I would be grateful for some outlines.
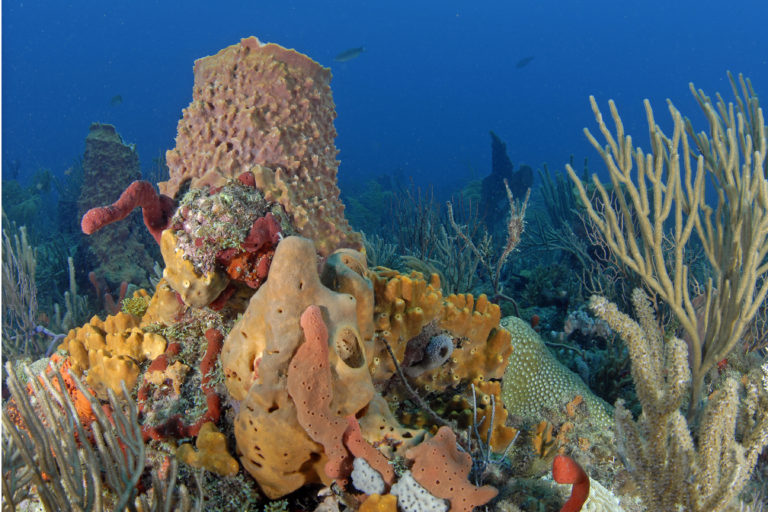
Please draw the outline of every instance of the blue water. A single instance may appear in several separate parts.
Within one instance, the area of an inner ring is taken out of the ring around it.
[[[597,155],[584,138],[581,128],[594,125],[587,98],[592,93],[600,100],[615,99],[636,142],[648,146],[642,99],[650,98],[660,120],[665,120],[665,98],[670,98],[686,113],[699,120],[698,110],[688,91],[689,80],[713,95],[717,90],[730,97],[726,69],[750,76],[759,94],[768,90],[768,1],[760,0],[734,2],[654,0],[643,2],[541,0],[533,2],[490,1],[368,2],[252,1],[248,2],[88,1],[5,1],[2,5],[2,150],[4,179],[11,161],[18,161],[23,177],[44,166],[60,176],[82,152],[91,121],[112,122],[126,141],[136,144],[145,170],[154,158],[173,146],[177,120],[192,96],[192,62],[250,35],[302,51],[333,70],[342,183],[400,170],[418,183],[436,182],[449,189],[490,172],[490,129],[506,141],[511,161],[538,167],[545,162],[558,171],[573,153],[579,165],[586,155],[597,169]],[[350,62],[336,63],[332,58],[344,49],[365,45],[367,51]],[[535,58],[519,70],[514,64],[529,55]],[[121,105],[110,104],[115,95],[123,96]]]

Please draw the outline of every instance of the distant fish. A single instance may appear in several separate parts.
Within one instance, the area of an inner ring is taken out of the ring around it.
[[[334,59],[334,61],[339,62],[346,62],[356,58],[365,51],[365,47],[359,47],[357,48],[352,48],[344,51],[338,54]]]
[[[122,96],[118,94],[118,95],[113,96],[111,100],[110,101],[110,105],[113,106],[117,106],[121,104],[122,104],[123,100]]]
[[[517,62],[515,67],[518,69],[522,68],[528,65],[534,58],[534,56],[527,56]]]

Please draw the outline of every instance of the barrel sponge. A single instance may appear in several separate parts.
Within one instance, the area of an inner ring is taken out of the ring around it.
[[[159,184],[161,193],[174,197],[187,182],[192,187],[217,186],[248,171],[252,171],[257,185],[268,201],[280,203],[302,235],[315,241],[321,253],[326,256],[339,247],[361,248],[361,236],[352,230],[345,218],[336,179],[338,165],[334,121],[336,115],[330,87],[331,72],[305,55],[274,44],[264,44],[254,37],[250,37],[213,55],[197,60],[194,67],[195,78],[192,103],[184,110],[177,130],[176,147],[166,153],[170,179]]]
[[[510,316],[502,319],[500,325],[511,334],[513,353],[509,360],[503,380],[502,397],[509,414],[533,421],[542,419],[541,411],[546,408],[553,410],[561,410],[578,394],[584,398],[591,419],[595,424],[609,428],[613,425],[609,405],[591,392],[584,382],[556,359],[545,345],[541,338],[526,321],[516,317]]]

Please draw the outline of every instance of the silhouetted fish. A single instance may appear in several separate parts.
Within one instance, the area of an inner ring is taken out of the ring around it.
[[[352,48],[344,51],[338,54],[334,59],[334,61],[339,62],[345,62],[353,59],[358,57],[358,56],[365,51],[365,47],[359,47],[357,48]]]
[[[110,101],[110,105],[113,106],[117,106],[121,104],[122,104],[123,100],[122,96],[118,94],[118,95],[113,96],[111,100]]]
[[[528,65],[534,58],[534,56],[529,56],[522,59],[517,62],[515,67],[518,69],[522,68]]]

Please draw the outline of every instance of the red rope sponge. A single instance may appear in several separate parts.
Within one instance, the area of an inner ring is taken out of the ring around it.
[[[565,455],[558,455],[554,458],[553,465],[553,476],[556,482],[563,484],[573,484],[570,498],[566,502],[559,512],[576,512],[580,511],[588,496],[590,487],[589,477],[580,465],[571,458]]]
[[[89,235],[109,224],[124,219],[137,207],[142,207],[144,223],[159,245],[161,232],[167,227],[175,206],[173,199],[162,194],[158,194],[151,183],[146,181],[133,181],[116,202],[108,206],[93,208],[86,212],[81,222],[82,231]]]

